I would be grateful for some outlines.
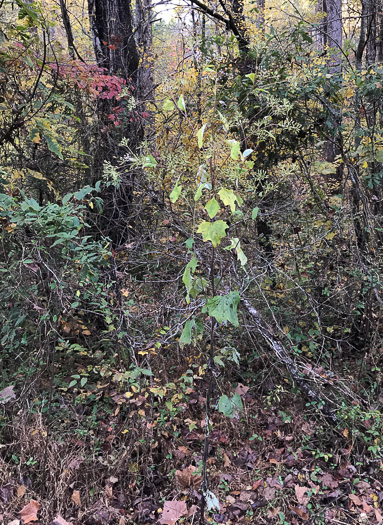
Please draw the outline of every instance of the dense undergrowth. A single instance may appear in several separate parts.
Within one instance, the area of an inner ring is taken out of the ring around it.
[[[379,523],[381,519],[382,348],[381,287],[381,177],[382,173],[381,102],[383,71],[378,67],[359,70],[350,59],[344,62],[342,75],[329,67],[327,58],[315,50],[306,27],[299,23],[292,31],[269,34],[253,46],[245,59],[238,53],[233,38],[207,38],[197,66],[169,74],[167,89],[159,87],[154,106],[142,112],[126,83],[75,62],[61,70],[35,52],[41,43],[29,27],[12,28],[21,45],[1,45],[1,173],[0,316],[1,320],[0,407],[0,513],[3,523],[31,517],[40,522],[107,524],[170,523],[176,512],[180,523],[198,523],[203,500],[208,523]],[[141,131],[150,118],[145,140],[134,151],[127,137],[135,125]],[[113,151],[100,170],[100,146]],[[326,153],[330,143],[336,153],[331,161]],[[217,46],[227,49],[217,60]],[[35,11],[26,15],[39,24]]]

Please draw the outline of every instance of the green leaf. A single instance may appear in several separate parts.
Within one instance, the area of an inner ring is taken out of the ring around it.
[[[94,188],[88,185],[76,192],[74,195],[77,200],[81,200],[85,198],[85,196],[92,192]]]
[[[205,208],[210,218],[213,219],[218,212],[220,208],[220,207],[216,199],[213,197],[205,206]]]
[[[238,291],[233,291],[228,294],[223,296],[216,296],[208,299],[203,309],[204,314],[207,310],[211,317],[214,317],[218,323],[228,321],[234,325],[234,326],[238,326],[239,322],[238,323],[237,307],[240,300],[240,296]]]
[[[138,369],[140,373],[146,376],[152,376],[154,375],[151,370],[139,368],[140,369]]]
[[[174,109],[174,105],[172,101],[170,99],[166,99],[163,105],[163,110],[166,111],[172,111]]]
[[[155,167],[157,166],[157,162],[153,156],[151,155],[149,155],[144,157],[143,165],[144,169],[146,167],[152,168],[150,167]]]
[[[231,418],[234,416],[235,412],[232,401],[231,400],[227,395],[222,395],[219,400],[218,408],[220,412],[224,414],[227,417]]]
[[[198,130],[197,134],[198,142],[198,147],[201,148],[202,148],[203,142],[204,131],[205,131],[207,124],[205,124]]]
[[[247,258],[242,249],[238,238],[232,238],[231,241],[231,246],[229,246],[229,249],[235,249],[237,256],[237,257],[240,262],[242,266],[245,266],[247,262]]]
[[[219,220],[214,222],[209,222],[205,221],[200,224],[197,233],[201,233],[203,237],[204,242],[211,241],[214,247],[218,246],[221,240],[226,234],[225,230],[229,227],[226,222],[222,221],[223,220]]]
[[[254,221],[257,217],[259,212],[259,207],[255,207],[252,211],[252,218]]]
[[[51,152],[56,154],[60,159],[63,159],[61,146],[58,143],[52,136],[47,133],[42,132],[47,143],[48,148]]]
[[[192,238],[188,238],[185,242],[185,244],[188,249],[192,249],[194,243],[194,239]]]
[[[179,343],[181,347],[191,344],[192,336],[192,330],[195,325],[195,320],[190,320],[185,323],[185,325],[183,331],[179,340]]]
[[[40,206],[34,198],[30,198],[27,202],[27,203],[34,211],[38,211],[40,210]]]
[[[238,159],[240,155],[240,144],[237,140],[231,139],[229,140],[227,140],[226,143],[230,146],[231,150],[231,154],[230,155],[233,160],[238,160]]]
[[[228,190],[224,188],[222,188],[218,193],[219,196],[224,204],[230,206],[231,212],[234,213],[235,211],[235,203],[237,200],[238,204],[239,204],[237,196],[234,194],[233,190]]]
[[[242,400],[238,392],[236,392],[232,398],[232,402],[238,410],[239,411],[241,411],[243,409],[243,405]]]
[[[62,202],[64,206],[72,197],[73,195],[73,193],[68,193],[70,194],[66,194],[62,199]]]
[[[244,76],[247,78],[249,78],[254,84],[255,78],[255,74],[253,73],[251,73]]]
[[[219,114],[220,119],[223,124],[225,131],[229,131],[229,124],[225,116],[218,111],[218,116]]]
[[[87,382],[87,378],[85,377],[83,377],[80,382],[81,387],[84,387]]]
[[[198,261],[194,255],[193,255],[192,259],[189,262],[185,268],[182,280],[185,285],[187,291],[187,295],[186,300],[188,304],[190,301],[189,294],[192,282],[192,275],[195,271],[198,264]]]
[[[181,94],[177,103],[178,108],[182,111],[184,111],[186,110],[185,106],[185,102],[184,99],[183,94]]]
[[[380,149],[375,151],[375,160],[378,162],[382,163],[383,161],[383,149]]]
[[[172,203],[175,203],[178,199],[181,193],[182,189],[182,185],[178,185],[178,181],[175,186],[170,195],[170,199]]]
[[[209,183],[201,183],[198,188],[196,194],[195,192],[194,201],[196,202],[201,198],[203,189],[211,189],[211,184]]]

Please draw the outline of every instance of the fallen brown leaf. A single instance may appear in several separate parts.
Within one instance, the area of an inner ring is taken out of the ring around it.
[[[331,474],[327,473],[325,473],[322,478],[322,485],[325,486],[330,487],[328,488],[334,489],[338,487],[338,482],[335,480],[334,479]]]
[[[224,459],[224,467],[226,468],[230,466],[231,464],[231,462],[227,454],[224,451],[223,455]]]
[[[291,510],[298,515],[301,519],[305,521],[309,520],[309,513],[298,507],[289,506],[290,510]]]
[[[36,521],[38,520],[37,513],[39,509],[40,505],[37,501],[32,499],[19,513],[21,518],[25,524],[30,522],[32,521]]]
[[[175,474],[175,478],[178,485],[183,490],[187,488],[191,488],[198,489],[200,486],[202,481],[201,477],[197,472],[197,467],[192,465],[182,470],[177,470]]]
[[[237,387],[235,388],[235,392],[239,394],[240,396],[244,396],[248,392],[249,388],[241,383],[238,383]]]
[[[81,506],[81,501],[80,494],[78,490],[74,490],[71,498],[74,503],[79,506]]]
[[[354,504],[358,506],[362,505],[362,501],[357,495],[353,494],[349,494],[349,498]]]
[[[275,496],[276,490],[275,488],[267,487],[266,487],[263,494],[264,498],[268,501],[269,501],[273,500]]]
[[[307,487],[303,487],[296,485],[295,488],[295,492],[298,502],[301,505],[306,505],[309,499],[305,494],[306,493],[308,489]]]
[[[253,483],[252,490],[254,490],[254,491],[258,489],[258,488],[261,484],[263,480],[262,479],[258,479],[260,480],[257,480]]]
[[[23,485],[22,485],[17,488],[17,496],[18,498],[22,498],[26,492],[26,487]]]
[[[165,502],[161,519],[158,521],[163,525],[175,525],[178,520],[183,516],[187,515],[187,507],[185,501],[180,501],[174,500],[176,501],[165,501]]]

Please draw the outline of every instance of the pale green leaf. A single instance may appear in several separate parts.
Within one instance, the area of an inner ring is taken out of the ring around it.
[[[186,107],[185,109],[185,103],[184,99],[183,94],[181,94],[177,103],[178,108],[182,111],[185,111]]]
[[[64,206],[69,200],[70,200],[73,195],[73,193],[69,193],[65,195],[62,199],[62,202]]]
[[[218,212],[220,208],[220,207],[216,199],[213,196],[213,198],[209,200],[209,201],[205,206],[205,208],[210,218],[213,219]]]
[[[174,109],[174,105],[172,101],[170,99],[166,99],[163,105],[163,110],[166,111],[172,111]]]
[[[202,148],[203,144],[203,140],[204,132],[206,128],[207,124],[205,124],[198,130],[197,134],[198,142],[198,147],[201,148]]]
[[[255,220],[257,218],[259,210],[259,207],[255,207],[252,211],[252,219]]]
[[[232,398],[232,402],[235,407],[236,407],[238,411],[241,411],[243,409],[243,405],[242,400],[238,392],[236,392],[233,396]]]
[[[156,159],[151,155],[147,155],[149,156],[145,156],[143,160],[143,164],[142,164],[144,168],[147,167],[156,167],[157,163]]]
[[[238,202],[237,196],[234,194],[233,190],[228,190],[224,188],[222,188],[218,193],[219,196],[224,204],[230,207],[232,213],[236,212],[235,211],[235,204],[236,200]]]
[[[237,140],[231,139],[229,140],[226,141],[226,142],[230,147],[231,151],[230,155],[233,160],[238,160],[238,159],[240,155],[240,144]]]
[[[170,199],[172,203],[175,203],[178,199],[180,195],[182,190],[182,186],[177,184],[179,183],[177,182],[175,186],[170,195]]]
[[[241,246],[240,242],[238,238],[235,238],[231,239],[231,244],[230,249],[235,249],[237,256],[237,257],[240,262],[242,266],[245,266],[247,262],[247,258],[242,249]]]
[[[209,222],[205,221],[199,225],[197,232],[202,234],[204,242],[211,241],[214,247],[218,246],[222,238],[225,237],[226,233],[225,231],[228,227],[227,223],[221,220],[213,222]]]

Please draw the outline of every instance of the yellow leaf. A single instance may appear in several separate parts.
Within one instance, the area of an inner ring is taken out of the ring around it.
[[[368,168],[368,163],[365,161],[362,166],[364,168]]]
[[[84,335],[91,335],[91,332],[89,330],[85,330],[81,333]]]

